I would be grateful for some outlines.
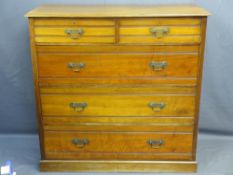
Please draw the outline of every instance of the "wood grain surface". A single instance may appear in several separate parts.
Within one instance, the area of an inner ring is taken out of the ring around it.
[[[113,132],[109,133],[105,132],[61,132],[45,131],[45,135],[44,139],[45,145],[45,152],[74,152],[101,153],[138,153],[136,152],[145,153],[190,153],[192,150],[192,134],[173,134],[151,133],[140,133],[142,132],[134,133],[127,132],[125,133]],[[74,139],[88,139],[90,142],[82,147],[79,147],[71,142]],[[146,142],[151,139],[152,140],[162,140],[163,144],[157,148],[158,147],[154,148]]]
[[[83,17],[81,18],[88,17],[94,18],[105,17],[109,18],[112,17],[183,17],[192,16],[190,17],[197,16],[207,16],[210,14],[206,10],[202,8],[195,5],[160,5],[162,6],[156,5],[100,5],[90,6],[86,5],[83,6],[79,5],[59,5],[54,4],[50,5],[44,5],[36,8],[32,10],[25,15],[27,17],[47,17],[45,18],[54,17]]]
[[[122,54],[80,54],[79,55],[73,54],[38,54],[38,58],[39,74],[40,78],[65,77],[105,77],[141,77],[145,76],[154,77],[190,77],[192,78],[197,76],[197,69],[198,55],[194,54],[153,54]],[[158,68],[158,70],[155,70],[149,65],[154,62],[158,63],[156,64],[161,64],[165,62],[167,66],[163,68]],[[78,72],[76,68],[69,68],[67,64],[73,64],[85,64],[85,67],[79,70]]]
[[[94,116],[155,116],[193,116],[195,109],[195,96],[189,95],[72,95],[66,94],[68,95],[41,95],[42,111],[43,115],[61,115]],[[86,103],[89,105],[82,111],[78,112],[74,109],[69,106],[71,102],[80,103]],[[153,109],[147,105],[152,102],[157,103],[164,103],[166,106],[162,109],[157,111],[151,110]]]
[[[45,5],[29,11],[26,15],[29,19],[30,39],[31,44],[35,91],[38,113],[41,154],[40,170],[45,171],[82,171],[147,172],[194,172],[196,168],[196,152],[202,70],[205,41],[206,24],[209,13],[205,10],[194,5],[130,6],[113,6]],[[166,63],[166,66],[158,70],[152,70],[151,62],[156,63]],[[88,139],[87,144],[74,144],[73,139]],[[85,108],[72,107],[70,103],[87,103]],[[68,65],[77,65],[81,63],[85,65],[79,70]],[[148,140],[156,141],[157,145],[149,144]],[[149,103],[156,103],[157,107],[151,107]],[[78,30],[83,30],[83,34],[77,34]],[[70,35],[67,30],[73,31]],[[152,28],[157,30],[152,33]]]
[[[76,171],[83,172],[184,172],[196,172],[197,168],[197,162],[193,161],[115,161],[107,160],[109,161],[103,160],[93,161],[74,161],[54,160],[44,160],[40,161],[40,167],[41,171],[48,171],[46,172],[56,171],[67,172],[65,171],[72,172]]]
[[[43,116],[43,121],[44,129],[50,131],[60,130],[61,131],[113,131],[118,132],[116,131],[126,132],[130,131],[131,132],[136,132],[140,131],[145,132],[187,132],[192,133],[194,124],[194,117],[98,117],[90,116],[92,117],[72,116]]]

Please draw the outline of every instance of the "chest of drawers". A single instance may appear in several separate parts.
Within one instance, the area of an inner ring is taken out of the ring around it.
[[[26,15],[29,19],[30,40],[31,44],[35,91],[37,102],[41,155],[40,170],[45,171],[93,171],[150,172],[192,172],[196,170],[196,151],[198,118],[205,39],[206,24],[208,13],[199,7],[181,5],[171,6],[101,6],[54,5],[45,5],[31,11]]]

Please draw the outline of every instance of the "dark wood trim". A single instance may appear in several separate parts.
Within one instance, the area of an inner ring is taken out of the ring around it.
[[[200,106],[201,92],[202,82],[202,77],[203,67],[204,55],[205,45],[206,33],[207,17],[202,17],[201,24],[201,42],[199,50],[199,59],[198,68],[199,68],[197,76],[197,84],[196,106],[195,118],[196,118],[194,125],[195,125],[194,129],[193,140],[193,160],[196,160],[196,158],[197,143],[198,129],[199,118]]]
[[[37,112],[38,127],[39,135],[40,146],[41,156],[42,161],[45,157],[44,149],[43,134],[42,114],[41,109],[41,105],[39,89],[38,72],[37,59],[36,44],[34,38],[34,20],[33,18],[29,18],[29,26],[30,40],[31,54],[32,66],[33,70],[34,86],[34,92],[36,100]]]

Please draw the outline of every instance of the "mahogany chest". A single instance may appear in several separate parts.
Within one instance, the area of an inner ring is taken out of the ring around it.
[[[89,6],[67,5],[47,5],[36,8],[25,15],[29,18],[29,24],[35,91],[38,115],[41,154],[40,169],[44,171],[91,171],[150,172],[194,172],[196,168],[196,154],[198,119],[206,26],[208,12],[201,8],[193,5],[151,6]]]

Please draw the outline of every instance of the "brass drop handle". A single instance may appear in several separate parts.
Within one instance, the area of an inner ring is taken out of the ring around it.
[[[166,106],[167,105],[163,102],[158,103],[156,102],[151,102],[147,105],[155,112],[158,112],[165,108]]]
[[[75,72],[80,72],[81,70],[81,69],[85,68],[86,64],[85,66],[85,63],[79,62],[81,63],[73,63],[71,62],[67,64],[67,67],[71,69]]]
[[[164,143],[164,141],[160,139],[159,140],[155,140],[150,139],[146,141],[148,142],[147,143],[152,147],[150,148],[156,149],[160,148]]]
[[[161,62],[155,61],[153,61],[149,63],[149,67],[150,66],[152,70],[157,71],[161,71],[165,69],[168,65],[169,64],[165,61],[159,61]]]
[[[68,36],[73,39],[77,39],[83,35],[84,33],[84,29],[82,28],[78,28],[80,29],[67,29],[64,31],[67,35]]]
[[[161,38],[168,34],[169,32],[169,28],[167,27],[153,27],[151,28],[150,29],[150,33],[157,38]]]
[[[83,102],[81,103],[71,102],[69,106],[75,110],[76,112],[80,112],[84,110],[88,105],[87,103]]]
[[[89,144],[89,140],[87,139],[83,139],[73,138],[75,139],[71,139],[73,140],[71,141],[73,145],[77,146],[78,148],[82,148],[86,145]]]

